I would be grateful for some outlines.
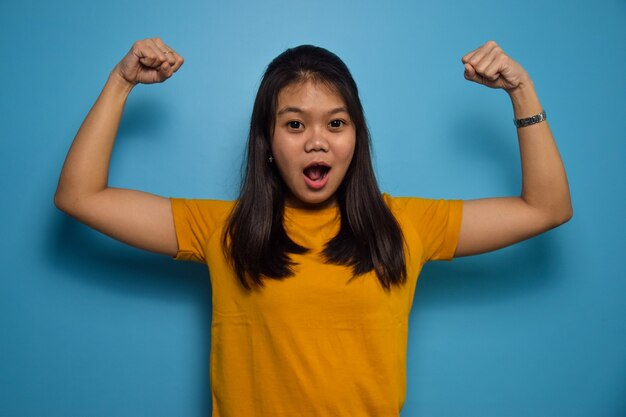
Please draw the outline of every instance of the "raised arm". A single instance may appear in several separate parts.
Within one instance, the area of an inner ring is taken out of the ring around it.
[[[529,238],[562,224],[570,219],[573,213],[565,170],[547,121],[517,128],[521,159],[522,177],[522,188],[520,196],[482,199],[464,201],[460,236],[455,256],[466,256],[495,250]],[[492,88],[502,88],[510,95],[516,119],[525,119],[543,112],[532,81],[524,69],[516,62],[506,55],[494,41],[489,42],[464,56],[462,60],[465,66],[465,78]]]
[[[54,199],[55,205],[61,210],[89,226],[116,239],[139,248],[172,256],[177,252],[177,244],[169,199],[151,194],[132,190],[108,187],[108,174],[110,159],[123,109],[128,95],[137,83],[151,84],[165,81],[177,71],[183,63],[183,58],[157,38],[136,42],[128,53],[111,73],[100,95],[82,124],[70,148],[63,167]]]

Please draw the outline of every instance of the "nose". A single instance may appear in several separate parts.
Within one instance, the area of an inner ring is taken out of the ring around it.
[[[305,143],[305,152],[312,152],[316,151],[327,152],[329,151],[329,144],[323,132],[319,131],[318,129],[314,129],[311,134],[307,139]]]

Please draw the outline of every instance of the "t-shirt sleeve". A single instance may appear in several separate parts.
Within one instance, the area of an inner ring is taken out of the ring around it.
[[[170,198],[171,205],[178,247],[177,253],[173,259],[176,260],[184,260],[202,263],[206,263],[206,249],[208,240],[213,234],[217,230],[222,226],[230,211],[231,203],[225,201],[193,199]]]
[[[424,262],[434,260],[449,260],[453,258],[458,242],[461,224],[463,200],[454,200],[414,198],[394,198],[405,217],[414,227],[422,242]]]

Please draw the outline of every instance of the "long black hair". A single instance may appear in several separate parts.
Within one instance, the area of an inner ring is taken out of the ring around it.
[[[293,275],[291,254],[305,253],[308,249],[297,244],[287,235],[283,223],[285,198],[288,191],[275,166],[268,161],[275,122],[278,94],[285,86],[308,80],[320,81],[330,87],[343,98],[356,132],[356,142],[352,161],[335,196],[341,218],[339,232],[326,245],[322,253],[326,262],[350,267],[355,277],[374,270],[382,286],[387,290],[406,281],[406,269],[404,255],[404,243],[401,229],[383,199],[376,181],[371,161],[370,138],[356,84],[347,67],[338,56],[325,49],[309,45],[302,45],[285,51],[273,60],[266,69],[256,96],[252,114],[247,148],[245,169],[239,197],[231,214],[223,236],[223,247],[241,284],[248,290],[252,285],[263,286],[263,278],[283,279]]]

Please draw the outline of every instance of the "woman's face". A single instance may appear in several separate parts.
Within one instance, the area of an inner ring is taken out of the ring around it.
[[[356,132],[348,113],[346,105],[342,97],[323,83],[309,80],[286,86],[279,92],[274,129],[271,145],[273,161],[289,191],[286,204],[293,207],[320,208],[327,207],[335,204],[335,193],[342,182],[353,156],[356,140]]]

